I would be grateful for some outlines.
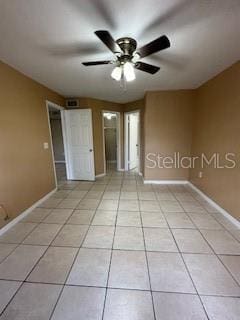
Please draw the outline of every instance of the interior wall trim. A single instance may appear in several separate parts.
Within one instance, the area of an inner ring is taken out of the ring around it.
[[[173,184],[182,185],[180,184],[184,185],[188,183],[188,181],[186,180],[147,180],[143,179],[144,184]]]
[[[26,210],[21,213],[7,224],[8,225],[3,226],[0,230],[0,236],[3,234],[19,222],[29,214],[34,209],[39,206],[39,205],[45,201],[57,191],[57,188],[54,188],[52,191],[47,194],[42,198],[36,202],[30,207],[26,209]]]
[[[100,178],[106,176],[106,174],[104,173],[100,173],[102,174],[95,175],[95,178]]]
[[[203,192],[194,185],[194,184],[189,181],[188,184],[191,188],[204,198],[204,199],[221,213],[229,220],[235,225],[239,228],[240,228],[240,221],[239,221],[235,218],[228,212],[219,205],[213,200],[209,197]]]

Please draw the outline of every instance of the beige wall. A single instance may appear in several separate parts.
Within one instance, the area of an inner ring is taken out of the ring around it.
[[[181,90],[177,91],[169,91],[147,92],[145,99],[144,122],[144,137],[145,159],[144,177],[148,180],[159,180],[163,179],[174,180],[180,179],[187,180],[189,177],[189,169],[152,169],[146,167],[148,166],[152,166],[152,163],[146,159],[147,154],[151,153],[158,154],[165,156],[173,156],[175,151],[184,156],[189,156],[191,147],[192,135],[192,112],[194,104],[194,91],[190,90]]]
[[[194,119],[193,141],[192,148],[192,155],[199,155],[204,152],[208,157],[212,154],[216,152],[220,153],[221,159],[228,151],[237,155],[238,164],[235,169],[215,169],[211,167],[203,169],[203,177],[198,179],[198,173],[200,169],[191,170],[191,181],[199,188],[235,217],[240,218],[240,159],[239,157],[240,153],[240,64],[239,62],[234,65],[200,87],[197,91]]]
[[[4,205],[11,218],[16,216],[30,206],[49,192],[54,188],[54,178],[51,154],[50,149],[46,150],[43,149],[43,142],[50,142],[45,99],[63,105],[64,101],[60,96],[1,62],[0,63],[0,147],[0,203]],[[0,218],[0,225],[4,224],[2,218]]]

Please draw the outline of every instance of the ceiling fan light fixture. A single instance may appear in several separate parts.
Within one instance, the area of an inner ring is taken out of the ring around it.
[[[123,71],[125,79],[129,82],[135,80],[136,78],[134,70],[133,64],[129,62],[126,62],[123,67]]]
[[[141,57],[139,53],[138,55],[137,51],[136,53],[134,53],[131,61],[133,62],[131,63],[135,63],[139,60],[140,60]]]
[[[121,80],[122,74],[122,68],[120,66],[116,66],[113,70],[111,74],[111,76],[114,80],[119,81]]]

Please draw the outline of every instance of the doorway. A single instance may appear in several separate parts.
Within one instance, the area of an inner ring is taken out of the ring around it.
[[[135,111],[131,112],[127,112],[124,114],[125,132],[125,170],[128,171],[130,170],[135,171],[139,173],[140,171],[140,112],[138,111]]]
[[[53,103],[49,102],[47,102],[47,110],[49,125],[51,140],[51,145],[53,161],[56,185],[60,184],[60,182],[66,180],[66,165],[65,152],[63,136],[62,119],[61,110],[63,110],[63,108]]]
[[[104,175],[108,171],[116,170],[120,170],[120,156],[121,158],[120,149],[120,116],[119,112],[105,111],[104,110],[102,114],[103,124],[103,144],[104,148],[103,152],[104,168]]]

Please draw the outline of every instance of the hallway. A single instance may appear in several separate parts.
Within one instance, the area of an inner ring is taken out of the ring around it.
[[[106,177],[100,178],[93,182],[67,181],[61,180],[58,191],[0,238],[0,305],[1,319],[16,320],[76,320],[154,320],[206,320],[238,320],[240,312],[240,230],[209,204],[187,185],[144,185],[141,178],[135,172],[117,172],[111,169]]]

